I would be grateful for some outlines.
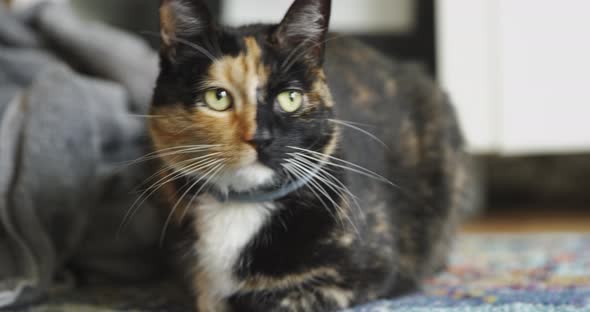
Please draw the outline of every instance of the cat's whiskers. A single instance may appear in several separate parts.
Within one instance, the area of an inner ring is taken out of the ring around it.
[[[292,59],[294,58],[296,54],[308,44],[311,43],[317,43],[317,41],[312,38],[307,38],[300,43],[289,53],[285,59],[281,64],[280,69],[283,71],[288,70],[292,65],[287,66],[287,64],[290,64]]]
[[[313,173],[319,165],[315,164],[308,160],[297,156],[294,158],[287,161],[304,170],[313,174],[312,179],[316,179],[319,183],[317,186],[326,197],[330,199],[335,208],[340,212],[340,219],[344,216],[360,238],[360,233],[355,223],[351,218],[348,211],[343,207],[335,202],[329,195],[321,185],[321,183],[338,195],[338,196],[348,208],[352,208],[352,206],[346,195],[351,196],[358,208],[360,214],[362,212],[354,195],[341,182],[336,179],[333,175],[329,174],[332,178],[324,174],[324,171],[320,165],[320,169],[314,175]],[[339,182],[342,186],[337,185],[333,181]]]
[[[366,135],[370,138],[382,145],[382,146],[388,150],[390,150],[389,146],[376,136],[373,134],[355,125],[350,122],[345,121],[336,119],[327,119],[328,121],[348,128],[359,132]]]
[[[184,176],[195,173],[208,167],[208,164],[201,163],[203,162],[186,167],[184,170],[179,171],[175,171],[171,173],[157,182],[149,188],[144,191],[134,202],[125,215],[120,225],[118,233],[120,234],[125,227],[135,215],[137,212],[149,198],[163,186]],[[166,179],[166,181],[162,180]]]
[[[202,160],[197,163],[190,165],[180,169],[175,169],[172,173],[155,183],[149,188],[147,189],[149,192],[150,188],[153,192],[165,185],[182,177],[192,175],[210,167],[211,165],[215,165],[222,160],[218,159],[213,159],[209,158]],[[173,176],[165,181],[161,181],[171,176]]]
[[[173,160],[174,165],[164,164],[163,168],[159,170],[139,185],[138,188],[141,188],[164,172],[168,170],[172,170],[174,172],[179,172],[187,168],[182,166],[186,164],[195,164],[195,162],[207,159],[222,154],[221,152],[213,152],[215,153],[210,153],[201,156],[180,161]],[[174,169],[176,168],[181,168],[178,170]]]
[[[164,224],[160,237],[160,245],[162,246],[164,242],[166,233],[170,223],[174,215],[177,208],[179,207],[183,200],[193,188],[199,184],[203,179],[207,178],[207,181],[210,181],[210,175],[214,174],[220,170],[225,166],[224,159],[219,159],[219,163],[200,176],[195,182],[190,185],[184,193],[180,196],[175,204],[172,208]],[[206,181],[204,185],[208,183]],[[202,189],[202,185],[200,189]]]
[[[193,149],[188,149],[180,150],[172,152],[163,153],[159,155],[151,156],[145,159],[143,159],[139,162],[144,162],[156,159],[160,159],[163,157],[169,158],[171,159],[179,157],[188,157],[186,156],[192,154],[196,154],[209,153],[207,155],[211,154],[209,152],[210,148],[197,148]],[[196,158],[189,158],[194,160],[197,159],[201,159],[198,157]],[[177,164],[179,163],[174,163]]]
[[[393,187],[399,190],[404,195],[410,199],[419,202],[423,205],[428,205],[422,199],[416,196],[415,192],[401,186],[378,174],[361,166],[330,155],[302,148],[289,146],[291,148],[299,151],[296,154],[314,161],[325,161],[326,158],[330,160],[324,165],[346,170],[347,171],[361,175],[385,184]]]
[[[210,186],[212,182],[213,183],[214,179],[218,178],[219,174],[225,169],[225,164],[221,167],[210,175],[210,176],[201,186],[195,193],[191,198],[187,205],[186,206],[180,218],[180,222],[182,222],[186,216],[191,206],[194,201],[205,187],[206,186]]]
[[[326,162],[325,166],[329,166],[343,169],[347,171],[361,175],[380,182],[393,187],[401,191],[404,195],[413,200],[417,200],[421,202],[421,200],[415,196],[413,192],[407,189],[372,171],[361,166],[334,156],[310,150],[297,147],[290,146],[288,147],[301,152],[295,154],[313,161],[325,161],[326,158],[332,161]]]
[[[205,170],[214,165],[219,161],[224,161],[217,159],[211,159],[221,153],[213,153],[192,159],[190,159],[193,163],[178,169],[173,170],[171,173],[163,177],[154,183],[148,188],[138,197],[136,199],[124,216],[119,228],[117,236],[119,236],[122,231],[139,209],[149,198],[163,186],[184,176],[190,175],[200,171]]]
[[[356,173],[370,178],[401,189],[401,187],[382,176],[366,168],[348,161],[338,158],[334,156],[310,150],[297,147],[290,146],[289,148],[294,149],[300,151],[299,155],[314,160],[320,160],[324,157],[333,161],[325,163],[328,165],[344,169],[348,171]]]
[[[121,166],[132,166],[144,162],[163,157],[171,156],[181,154],[194,153],[222,146],[223,145],[186,145],[182,146],[178,146],[161,149],[147,154],[134,160],[129,161],[121,163]]]
[[[200,171],[203,171],[208,169],[213,166],[217,165],[217,164],[225,162],[228,159],[225,159],[224,155],[228,154],[227,153],[223,153],[216,159],[212,159],[208,160],[208,162],[195,169],[185,170],[182,172],[180,177],[179,178],[183,176],[194,176],[198,175]],[[175,193],[178,194],[178,192],[186,187],[191,184],[190,178],[182,187],[178,188],[180,190]],[[169,182],[168,181],[163,183],[163,185],[167,184]]]
[[[319,42],[312,40],[305,40],[294,49],[289,55],[286,59],[281,66],[281,70],[285,71],[289,71],[293,65],[307,53],[312,49],[316,48],[333,40],[345,37],[345,35],[338,35],[324,40]],[[295,56],[297,57],[292,57],[300,48],[305,47],[305,44],[310,43],[318,42],[308,47],[300,53]],[[289,61],[288,65],[284,66],[287,61]]]
[[[170,116],[158,115],[150,115],[138,114],[134,114],[128,113],[127,115],[132,117],[141,118],[148,118],[146,119],[153,118],[170,118]]]
[[[337,122],[344,123],[352,125],[361,126],[371,128],[377,128],[377,126],[373,124],[363,123],[359,122],[355,122],[347,120],[331,118],[329,118],[328,121],[333,120]]]
[[[176,37],[174,38],[169,38],[170,40],[178,42],[183,44],[194,49],[206,57],[213,62],[215,62],[218,58],[216,57],[209,51],[203,47],[193,42],[188,41],[181,38]],[[154,37],[161,38],[161,34],[159,33],[154,32],[150,31],[142,31],[139,33],[146,35],[152,36]]]
[[[150,182],[159,177],[161,178],[161,174],[162,174],[167,171],[173,171],[174,167],[164,162],[161,166],[162,168],[158,170],[150,176],[142,181],[138,186],[133,189],[132,194],[140,194],[145,191],[145,186]],[[189,163],[193,161],[192,159],[183,160],[178,162],[175,156],[172,157],[174,163],[178,165],[178,164],[182,164],[183,165],[187,163]]]
[[[358,202],[358,197],[353,194],[341,181],[328,171],[330,169],[325,166],[321,166],[318,171],[317,175],[326,179],[327,182],[336,187],[343,192],[344,192],[355,202],[355,206],[359,209],[359,213],[363,213]],[[313,168],[314,164],[309,160],[301,157],[295,154],[289,154],[292,156],[298,161],[299,161],[303,164],[309,166],[307,167]]]
[[[320,176],[323,177],[333,185],[350,197],[354,204],[354,206],[351,205],[346,196],[342,198],[346,200],[347,205],[352,208],[355,207],[357,208],[357,213],[360,215],[364,214],[363,210],[362,210],[358,201],[359,198],[355,195],[352,192],[345,184],[333,175],[327,170],[328,168],[324,166],[321,169],[319,173]]]
[[[192,48],[201,53],[208,58],[213,62],[217,61],[219,59],[208,51],[208,50],[201,46],[193,42],[188,41],[181,38],[173,38],[172,40],[179,42],[188,46]]]
[[[339,205],[331,197],[320,184],[315,181],[318,177],[317,173],[312,173],[311,170],[302,165],[301,163],[293,160],[287,160],[287,162],[295,168],[291,168],[299,173],[301,178],[306,178],[311,176],[308,183],[311,185],[327,199],[331,202],[332,205],[338,209]],[[331,211],[327,206],[326,208],[331,212]]]
[[[289,173],[294,176],[296,180],[300,180],[308,178],[309,173],[307,174],[296,167],[294,164],[289,163],[282,165],[285,170]],[[320,202],[329,214],[336,220],[338,219],[331,210],[328,205],[316,191],[315,185],[311,181],[305,185],[314,195]]]

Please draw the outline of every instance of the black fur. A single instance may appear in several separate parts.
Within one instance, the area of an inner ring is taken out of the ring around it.
[[[285,32],[288,16],[281,25],[254,25],[238,28],[209,27],[210,32],[183,39],[204,46],[214,47],[215,55],[237,55],[244,51],[243,37],[254,37],[263,51],[262,62],[270,68],[269,84],[261,91],[257,107],[257,133],[254,139],[258,149],[259,161],[278,172],[294,146],[322,152],[339,128],[343,131],[337,151],[333,155],[377,173],[384,179],[372,178],[336,166],[329,167],[334,179],[347,186],[357,199],[347,198],[351,205],[345,208],[345,219],[339,209],[346,194],[336,188],[325,187],[325,194],[318,194],[308,185],[275,202],[277,209],[260,231],[242,252],[234,268],[234,276],[242,282],[261,276],[277,280],[293,275],[303,275],[317,268],[332,268],[338,276],[327,275],[284,287],[238,292],[225,300],[234,311],[330,311],[375,299],[393,296],[415,289],[422,279],[444,268],[446,256],[460,209],[469,203],[462,200],[469,183],[462,137],[452,108],[446,95],[416,67],[394,63],[354,40],[334,40],[325,51],[324,44],[307,46],[308,54],[298,59],[285,70],[283,66],[302,39],[276,37]],[[183,103],[189,110],[201,95],[194,87],[200,83],[212,61],[180,41],[173,58],[165,48],[162,52],[161,72],[154,95],[154,107]],[[313,84],[317,82],[323,67],[334,98],[334,109],[322,98],[322,104],[300,114],[286,114],[277,109],[276,95],[289,88],[313,93]],[[329,20],[330,0],[296,0],[289,14],[311,4],[318,4],[326,24]],[[361,133],[329,120],[335,118],[374,126],[365,129],[375,134],[386,146]],[[335,289],[347,298],[345,303],[325,292],[326,288]],[[186,179],[176,181],[176,188],[181,189],[189,183]],[[344,165],[336,160],[331,164]]]

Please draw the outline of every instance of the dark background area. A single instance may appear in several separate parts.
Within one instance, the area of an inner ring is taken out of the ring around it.
[[[484,206],[493,210],[512,210],[516,207],[553,207],[557,206],[589,210],[585,207],[590,203],[590,193],[586,184],[590,177],[590,155],[574,155],[562,156],[556,155],[517,157],[504,157],[492,155],[479,155],[478,160],[481,176],[481,188],[485,197]],[[420,63],[436,78],[436,27],[435,23],[436,9],[435,0],[416,0],[414,14],[415,26],[412,31],[405,33],[377,34],[357,34],[356,37],[387,55],[400,60]],[[112,25],[126,29],[141,36],[155,48],[159,45],[158,30],[158,9],[159,1],[129,0],[72,0],[81,13],[106,21]],[[211,11],[217,16],[221,16],[222,0],[208,0]],[[134,12],[131,19],[128,12]]]
[[[388,55],[404,60],[419,62],[425,66],[433,76],[436,72],[435,53],[436,49],[435,44],[435,7],[434,0],[414,0],[418,3],[415,7],[415,26],[414,31],[408,33],[384,34],[374,35],[370,34],[362,35],[357,35],[358,38]],[[146,33],[156,33],[158,29],[158,1],[153,0],[145,1],[102,0],[104,1],[73,0],[75,6],[83,12],[92,12],[91,14],[111,24],[141,35],[154,47],[158,46],[158,38]],[[211,11],[218,17],[221,15],[222,0],[208,0]],[[133,17],[129,17],[129,12],[134,12]]]

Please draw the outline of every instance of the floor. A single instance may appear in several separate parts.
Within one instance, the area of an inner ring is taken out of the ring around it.
[[[463,231],[469,233],[520,233],[543,232],[579,232],[590,233],[590,207],[567,208],[553,207],[542,208],[524,207],[503,207],[492,209],[487,213],[466,223],[463,227]]]

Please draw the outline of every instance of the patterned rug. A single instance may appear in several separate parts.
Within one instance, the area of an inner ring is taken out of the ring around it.
[[[452,257],[449,271],[428,282],[423,293],[391,301],[383,301],[352,310],[356,312],[378,312],[385,311],[408,312],[425,312],[429,311],[450,312],[485,311],[502,312],[506,311],[571,312],[590,311],[590,235],[562,234],[540,234],[536,235],[467,235],[460,238]]]
[[[566,234],[541,234],[537,235],[464,235],[458,241],[453,254],[449,271],[429,281],[422,293],[387,301],[381,301],[353,309],[345,312],[464,312],[477,311],[500,312],[575,312],[590,311],[590,235]],[[34,312],[65,311],[86,312],[109,311],[164,311],[177,312],[190,311],[188,303],[180,298],[187,298],[177,292],[173,286],[159,285],[116,289],[109,288],[80,290],[73,294],[53,297],[50,303],[30,309],[20,310]]]

